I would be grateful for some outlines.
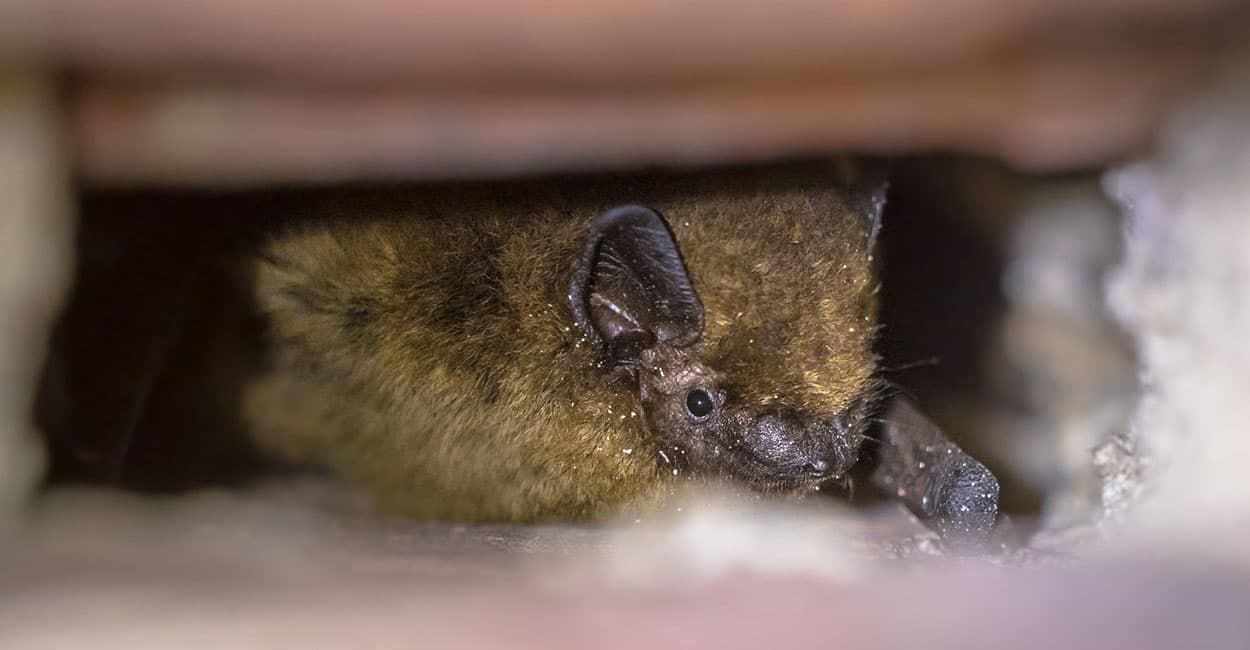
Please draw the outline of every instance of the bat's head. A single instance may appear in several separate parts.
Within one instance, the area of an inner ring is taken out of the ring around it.
[[[868,188],[839,186],[832,181],[828,186],[732,191],[726,194],[663,202],[664,213],[644,205],[624,205],[606,211],[593,222],[569,291],[574,316],[586,336],[598,344],[604,365],[636,376],[639,398],[664,459],[696,473],[731,477],[765,492],[808,488],[847,472],[856,461],[868,415],[879,389],[873,345],[876,283],[871,252],[884,200],[884,182]]]

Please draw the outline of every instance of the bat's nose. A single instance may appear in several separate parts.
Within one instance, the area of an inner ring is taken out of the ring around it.
[[[828,476],[832,473],[832,464],[826,460],[822,459],[810,460],[802,465],[802,471],[813,478],[822,478]]]
[[[845,445],[842,437],[825,426],[816,427],[803,423],[798,417],[787,417],[783,415],[762,417],[755,425],[753,440],[759,457],[769,462],[777,473],[796,478],[811,479],[824,479],[846,469],[847,463]]]

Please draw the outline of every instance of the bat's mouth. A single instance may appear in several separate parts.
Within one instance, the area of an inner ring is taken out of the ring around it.
[[[839,473],[815,478],[795,477],[764,480],[752,486],[757,491],[768,494],[789,494],[800,495],[820,491],[826,484],[835,484],[845,479],[845,473]]]
[[[775,457],[768,457],[751,450],[740,448],[721,448],[718,473],[741,482],[758,492],[774,494],[816,491],[821,485],[834,481],[842,480],[856,460],[855,447],[848,442],[842,442],[822,457],[801,456],[779,462]]]

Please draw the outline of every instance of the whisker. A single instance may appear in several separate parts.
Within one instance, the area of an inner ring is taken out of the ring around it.
[[[867,442],[871,442],[880,445],[885,443],[880,440],[871,436],[867,436],[859,433],[856,437],[858,442],[862,443]]]
[[[882,366],[881,369],[883,372],[892,373],[919,367],[931,367],[941,365],[942,359],[937,356],[933,356],[927,358],[905,363],[895,366]]]
[[[880,398],[883,402],[887,399],[902,395],[915,401],[915,395],[901,385],[891,381],[885,380],[882,385]]]

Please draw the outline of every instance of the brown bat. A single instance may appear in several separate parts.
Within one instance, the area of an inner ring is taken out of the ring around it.
[[[878,283],[873,251],[886,187],[880,176],[845,164],[822,163],[693,173],[648,173],[476,187],[407,189],[380,200],[355,198],[317,204],[310,215],[267,233],[207,306],[188,319],[185,340],[150,402],[163,405],[165,432],[184,428],[181,414],[218,408],[178,404],[192,396],[211,396],[265,457],[325,468],[372,491],[383,509],[412,517],[476,522],[599,520],[636,508],[659,508],[689,481],[727,481],[763,492],[805,493],[862,473],[948,538],[983,540],[996,519],[998,485],[991,472],[961,451],[903,399],[882,400],[885,389],[874,352]]]
[[[321,464],[373,489],[385,507],[414,517],[480,521],[584,520],[610,516],[633,504],[662,502],[677,483],[704,476],[728,479],[765,492],[804,491],[846,476],[866,455],[871,478],[945,535],[983,536],[995,519],[998,487],[994,477],[903,401],[890,405],[878,441],[865,447],[883,388],[873,351],[877,283],[872,251],[884,201],[884,183],[831,164],[756,171],[641,175],[608,183],[475,195],[427,195],[393,214],[360,213],[298,226],[270,240],[254,263],[254,297],[267,324],[268,368],[246,389],[246,426],[261,447],[288,460]]]

